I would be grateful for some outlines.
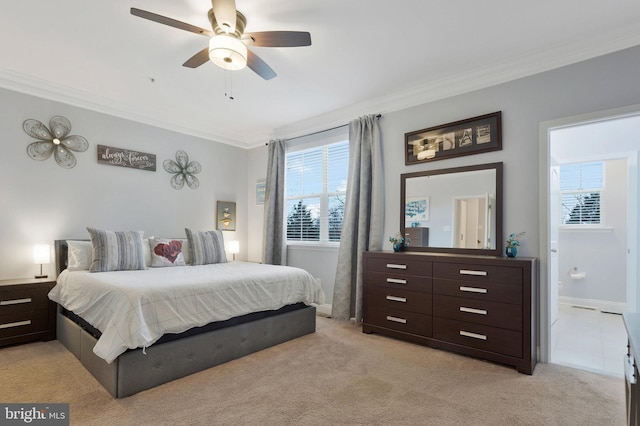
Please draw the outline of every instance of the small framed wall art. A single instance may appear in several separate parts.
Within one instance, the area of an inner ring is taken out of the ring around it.
[[[493,113],[415,131],[405,134],[405,164],[408,165],[434,161],[449,158],[502,149],[501,130],[501,111]]]
[[[258,180],[256,184],[256,205],[263,205],[265,201],[266,189],[266,181],[262,179],[263,180]]]
[[[218,201],[217,202],[216,229],[224,231],[236,231],[236,202]]]
[[[429,221],[429,199],[428,195],[423,197],[407,197],[405,208],[405,224],[416,224],[415,226],[421,226],[419,222]],[[412,225],[405,225],[410,226]]]

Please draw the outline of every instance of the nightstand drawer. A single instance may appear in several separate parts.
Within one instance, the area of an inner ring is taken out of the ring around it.
[[[41,311],[5,314],[0,315],[0,339],[33,333],[41,332],[46,330],[48,326],[48,310],[42,310]]]
[[[473,323],[486,325],[509,329],[517,331],[522,331],[522,307],[518,305],[495,302],[470,299],[440,295],[434,295],[433,312],[434,316]]]
[[[55,284],[55,281],[46,279],[25,279],[0,280],[0,347],[9,345],[26,343],[38,340],[51,340],[56,338],[56,305],[48,299],[48,293]]]
[[[381,287],[371,287],[367,293],[367,305],[371,305],[385,309],[397,309],[424,314],[431,314],[432,308],[432,297],[431,293],[418,292],[401,289],[397,289]]]
[[[522,339],[522,333],[520,332],[466,322],[434,317],[433,321],[434,327],[434,338],[444,341],[461,345],[514,357],[521,358],[523,354],[522,348],[523,344]]]
[[[378,308],[380,307],[366,307],[365,316],[365,322],[371,325],[378,326],[394,330],[418,335],[426,337],[431,337],[432,333],[432,316],[426,315],[399,310]]]
[[[0,291],[0,315],[22,312],[29,312],[42,310],[46,310],[49,302],[48,295],[49,289],[41,287],[24,287],[19,289],[4,289],[4,291]]]

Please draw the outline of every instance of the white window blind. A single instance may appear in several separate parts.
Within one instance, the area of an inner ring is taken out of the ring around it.
[[[560,166],[560,185],[562,213],[562,225],[588,225],[601,224],[601,197],[604,181],[604,162],[585,162],[581,163],[566,164]]]
[[[287,153],[286,164],[287,240],[324,243],[331,242],[339,242],[342,228],[347,180],[349,149],[349,145],[344,133],[338,142],[334,142],[335,138],[329,143]]]

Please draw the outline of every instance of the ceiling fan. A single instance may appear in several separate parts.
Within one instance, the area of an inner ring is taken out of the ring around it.
[[[220,67],[229,70],[239,70],[247,66],[265,80],[270,80],[277,75],[273,69],[257,55],[247,48],[247,46],[276,47],[288,47],[307,46],[311,45],[311,37],[309,32],[289,31],[272,31],[245,33],[246,19],[244,15],[236,9],[235,0],[211,0],[212,7],[207,14],[213,31],[205,29],[167,17],[135,8],[129,9],[132,15],[183,30],[210,37],[209,46],[200,51],[187,60],[182,66],[196,68],[210,60]]]

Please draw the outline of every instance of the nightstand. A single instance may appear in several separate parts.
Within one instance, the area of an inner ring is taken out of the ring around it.
[[[22,279],[0,280],[0,347],[4,346],[41,340],[52,340],[56,338],[56,304],[48,299],[48,293],[55,284],[55,279]]]

